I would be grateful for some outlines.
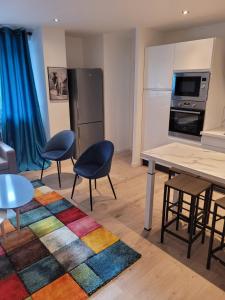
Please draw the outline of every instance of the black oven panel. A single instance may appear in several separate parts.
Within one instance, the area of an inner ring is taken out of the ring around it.
[[[171,107],[170,111],[169,132],[172,133],[178,133],[185,134],[193,136],[200,136],[200,133],[203,129],[204,117],[205,111],[203,110],[197,110],[173,107]]]

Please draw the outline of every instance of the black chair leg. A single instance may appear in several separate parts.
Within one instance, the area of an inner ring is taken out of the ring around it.
[[[61,189],[61,184],[60,171],[60,163],[61,162],[57,161],[57,166],[58,176],[59,186]]]
[[[76,173],[74,180],[72,191],[71,196],[71,200],[73,198],[75,187],[78,175]]]
[[[71,159],[73,166],[75,166],[75,164],[72,156]]]
[[[97,180],[96,179],[94,180],[95,184],[95,190],[97,187]]]
[[[109,174],[107,176],[112,189],[115,199],[117,199],[116,194],[111,181]]]
[[[59,161],[59,167],[60,175],[62,173],[61,170],[61,161]]]
[[[41,177],[40,180],[42,181],[43,174],[45,162],[45,160],[43,160],[42,169],[41,173]]]
[[[90,196],[90,200],[91,212],[93,210],[92,197],[92,192],[91,179],[89,179],[89,186]]]

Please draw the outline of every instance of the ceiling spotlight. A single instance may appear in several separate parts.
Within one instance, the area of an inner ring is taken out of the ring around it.
[[[57,23],[60,21],[58,18],[54,18],[53,21]]]
[[[190,12],[187,10],[182,10],[182,14],[184,15],[188,15]]]

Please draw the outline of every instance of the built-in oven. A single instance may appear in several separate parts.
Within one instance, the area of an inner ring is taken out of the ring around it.
[[[170,112],[169,131],[169,135],[184,138],[195,140],[200,140],[200,134],[203,129],[205,110],[205,102],[181,101],[172,101],[171,104]]]
[[[172,93],[172,100],[178,100],[199,101],[205,101],[207,100],[209,84],[210,77],[210,73],[208,72],[176,72],[173,74]]]

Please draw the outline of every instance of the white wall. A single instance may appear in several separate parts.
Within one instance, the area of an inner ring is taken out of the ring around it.
[[[84,61],[83,59],[84,65],[84,67],[91,68],[103,68],[103,38],[102,34],[98,34],[100,35],[86,36],[83,39],[83,53]]]
[[[84,66],[83,47],[83,39],[79,37],[76,37],[66,34],[66,51],[67,67],[70,68],[80,68]]]
[[[50,136],[51,136],[62,130],[70,128],[69,107],[69,101],[50,101],[49,97],[48,88],[48,80],[47,67],[67,67],[66,56],[65,33],[63,29],[54,28],[50,27],[44,27],[42,30],[43,52],[44,56],[44,63],[46,83],[48,109],[49,115],[50,132]]]
[[[114,143],[116,151],[121,151],[131,149],[132,145],[132,123],[133,101],[133,79],[132,75],[133,71],[133,57],[132,36],[128,31],[124,33],[108,33],[103,35],[104,55],[103,65],[104,67],[104,77],[105,121],[105,136]]]
[[[41,114],[47,138],[49,138],[50,134],[49,122],[48,107],[48,103],[46,89],[45,70],[44,61],[43,48],[42,31],[39,27],[38,29],[34,30],[32,34],[33,35],[29,37],[29,43],[30,53],[35,83]]]

